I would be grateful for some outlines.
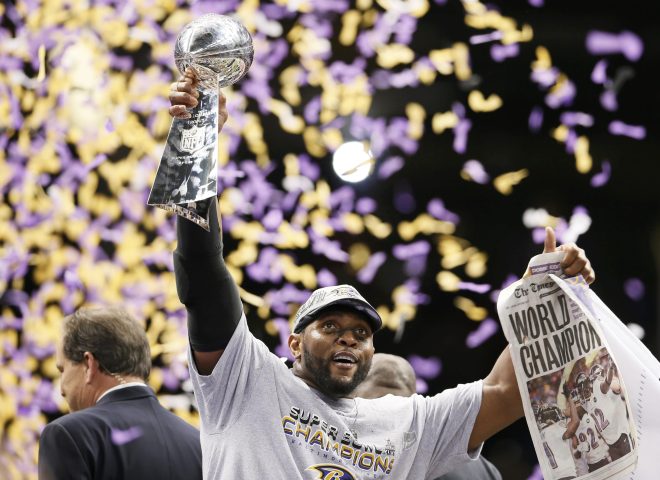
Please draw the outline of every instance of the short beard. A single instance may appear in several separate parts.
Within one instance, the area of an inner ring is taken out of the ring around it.
[[[366,378],[371,366],[371,360],[365,363],[359,364],[356,371],[351,379],[347,381],[333,379],[330,373],[330,364],[332,360],[325,360],[312,354],[304,345],[303,347],[305,362],[305,367],[311,375],[321,391],[335,397],[339,397],[347,395],[354,391]]]

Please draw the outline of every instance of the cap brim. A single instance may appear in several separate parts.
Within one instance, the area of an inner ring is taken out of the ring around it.
[[[382,319],[373,307],[366,303],[358,299],[352,298],[341,298],[321,306],[317,309],[310,312],[298,321],[294,328],[294,333],[299,333],[309,324],[318,318],[324,312],[338,306],[345,306],[363,315],[372,328],[373,334],[382,327]]]

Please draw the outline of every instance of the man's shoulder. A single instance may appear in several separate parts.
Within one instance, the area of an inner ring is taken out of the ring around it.
[[[57,430],[68,432],[72,437],[76,437],[80,432],[100,429],[108,423],[110,416],[100,412],[98,406],[94,406],[81,410],[66,414],[50,422],[44,429],[44,434],[52,433]]]
[[[86,424],[92,422],[101,422],[105,418],[111,416],[107,409],[98,405],[94,405],[77,411],[68,413],[49,423],[49,425],[58,425],[64,427],[71,427],[80,424]]]
[[[116,431],[124,431],[127,423],[137,429],[148,428],[156,424],[167,425],[172,429],[185,437],[199,438],[199,430],[189,423],[164,407],[157,401],[144,410],[144,414],[140,414],[139,409],[128,412],[122,402],[115,402],[91,406],[82,410],[66,414],[49,423],[45,428],[52,431],[59,428],[74,436],[84,433]]]

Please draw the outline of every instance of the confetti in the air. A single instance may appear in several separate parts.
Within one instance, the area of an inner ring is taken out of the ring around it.
[[[559,147],[556,159],[584,178],[585,188],[606,188],[620,166],[613,155],[604,160],[595,131],[629,142],[651,138],[651,129],[626,113],[624,93],[636,71],[616,62],[640,62],[644,53],[643,39],[634,32],[587,31],[576,47],[590,54],[588,86],[600,103],[591,112],[582,106],[582,84],[565,71],[531,25],[506,14],[508,8],[467,0],[454,9],[450,2],[293,1],[255,2],[72,0],[65,2],[7,2],[0,7],[0,343],[0,440],[0,467],[9,479],[36,478],[37,438],[47,421],[67,411],[59,392],[54,355],[63,317],[84,305],[122,304],[144,323],[155,359],[150,384],[164,404],[193,425],[199,422],[188,392],[186,317],[176,292],[171,254],[176,244],[174,218],[145,204],[171,122],[167,112],[169,84],[177,78],[173,60],[173,42],[185,24],[203,13],[234,14],[254,38],[255,60],[245,80],[224,90],[230,117],[219,139],[220,210],[225,237],[225,257],[251,321],[261,322],[278,356],[290,359],[287,341],[294,312],[314,288],[345,282],[381,293],[373,302],[395,339],[405,339],[406,327],[435,298],[450,298],[451,312],[471,326],[464,344],[475,349],[498,333],[493,302],[499,290],[515,279],[504,272],[490,273],[485,241],[461,238],[470,228],[471,197],[462,205],[443,188],[482,190],[494,202],[518,202],[517,193],[538,177],[532,165],[537,152],[531,146],[526,159],[496,157],[483,133],[509,113],[513,100],[497,87],[496,70],[505,68],[508,83],[530,86],[529,104],[505,121]],[[574,241],[589,231],[592,220],[586,205],[553,209],[538,205],[520,205],[523,225],[538,244],[547,225],[554,227],[561,242]],[[439,358],[410,356],[423,392],[443,371]],[[461,30],[437,28],[437,42],[422,42],[420,32],[439,17],[462,26]],[[632,277],[624,285],[626,295],[637,302],[645,297],[645,284]],[[116,445],[133,442],[143,433],[132,428],[110,432]],[[357,148],[332,172],[332,155],[351,144]],[[413,168],[430,172],[423,186],[406,181]],[[524,62],[528,71],[514,78],[505,67]],[[530,6],[544,8],[544,0],[528,0]],[[439,178],[437,166],[452,177]],[[429,102],[410,92],[424,92]]]

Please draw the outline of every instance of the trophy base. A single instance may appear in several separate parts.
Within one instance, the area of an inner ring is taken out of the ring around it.
[[[210,231],[208,215],[209,216],[210,198],[196,202],[190,202],[184,205],[172,204],[153,204],[153,206],[160,208],[166,211],[174,213],[181,217],[193,222],[207,231]]]

